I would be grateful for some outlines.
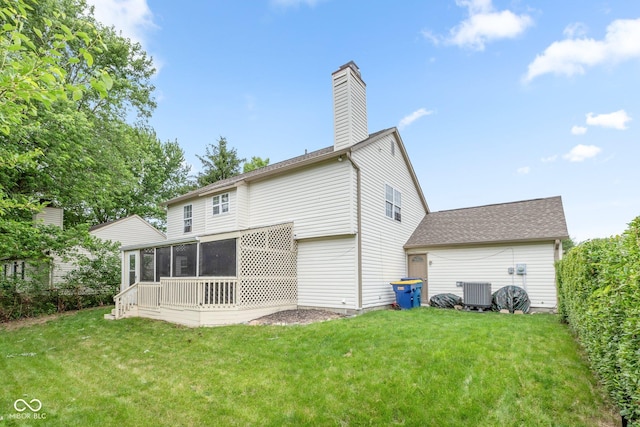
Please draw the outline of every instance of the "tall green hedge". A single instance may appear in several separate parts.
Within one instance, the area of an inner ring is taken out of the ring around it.
[[[622,416],[634,426],[640,426],[640,217],[636,217],[621,236],[584,242],[570,251],[556,266],[560,314],[576,332],[590,359],[593,368],[598,374],[615,403],[619,406]]]

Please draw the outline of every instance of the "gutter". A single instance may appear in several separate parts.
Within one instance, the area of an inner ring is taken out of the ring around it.
[[[357,287],[357,310],[362,310],[362,224],[361,217],[362,219],[361,192],[361,169],[352,157],[351,151],[347,151],[346,154],[347,158],[350,162],[356,171],[357,185],[357,246],[358,250],[357,267],[358,280]]]

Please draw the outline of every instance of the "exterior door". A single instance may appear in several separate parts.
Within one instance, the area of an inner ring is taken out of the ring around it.
[[[415,278],[421,278],[423,281],[423,285],[421,293],[421,304],[425,304],[428,302],[427,281],[427,257],[426,253],[424,254],[413,254],[408,256],[408,277]]]
[[[136,254],[132,252],[129,256],[129,263],[128,267],[129,277],[129,286],[131,286],[136,283]]]

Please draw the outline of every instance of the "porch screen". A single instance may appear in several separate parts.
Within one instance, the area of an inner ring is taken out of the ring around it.
[[[146,282],[154,282],[154,248],[147,248],[142,250],[141,251],[141,281]]]
[[[236,239],[228,239],[226,240],[214,241],[201,243],[200,250],[200,276],[217,276],[236,277],[236,265],[237,261],[236,254]]]
[[[159,282],[161,277],[170,277],[171,259],[171,247],[160,247],[156,249],[156,277]]]
[[[197,247],[195,243],[193,244],[186,244],[173,246],[173,277],[191,277],[196,275],[196,267]]]

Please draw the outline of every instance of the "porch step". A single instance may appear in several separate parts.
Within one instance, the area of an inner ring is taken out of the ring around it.
[[[116,311],[115,308],[110,311],[112,312],[104,315],[104,319],[109,320],[114,320],[116,319],[115,314]]]

